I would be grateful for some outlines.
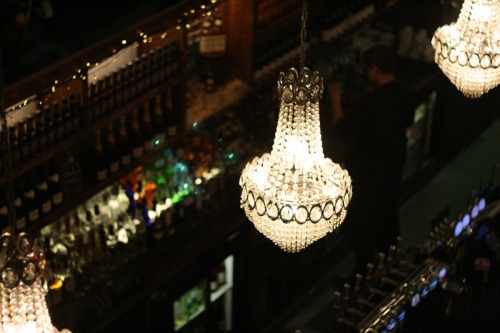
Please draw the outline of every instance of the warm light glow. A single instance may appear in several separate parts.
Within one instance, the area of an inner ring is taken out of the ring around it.
[[[432,38],[432,44],[435,50],[435,61],[444,73],[457,88],[466,96],[472,98],[477,98],[497,86],[500,82],[500,2],[489,0],[465,0],[456,23],[439,27]]]
[[[312,73],[309,69],[305,69],[299,74],[293,67],[286,74],[282,73],[278,85],[281,100],[279,117],[272,151],[254,159],[245,166],[240,178],[240,184],[242,188],[241,205],[249,219],[259,231],[287,252],[298,252],[335,229],[344,221],[346,209],[352,195],[351,180],[349,174],[330,159],[324,157],[320,131],[319,102],[323,89],[322,79],[318,72]]]

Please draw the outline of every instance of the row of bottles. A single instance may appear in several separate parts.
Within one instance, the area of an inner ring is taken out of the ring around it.
[[[180,62],[179,41],[173,40],[165,44],[142,54],[140,57],[136,57],[134,61],[130,61],[119,69],[92,83],[89,88],[88,119],[94,121],[124,105],[131,100],[145,93],[150,89],[175,77],[179,74],[180,66]]]
[[[257,28],[261,28],[266,25],[287,14],[291,11],[301,5],[301,1],[297,0],[290,1],[268,0],[257,0]]]
[[[60,100],[54,100],[52,105],[46,104],[41,108],[14,123],[9,124],[7,134],[9,138],[12,163],[14,168],[18,167],[23,163],[45,151],[59,142],[70,136],[80,128],[81,114],[79,102],[75,94],[71,93],[68,100],[68,96],[62,96]],[[4,160],[6,152],[1,150],[0,157]],[[2,140],[6,140],[5,136],[2,132]]]
[[[128,166],[132,161],[142,157],[146,153],[153,151],[165,143],[166,140],[176,135],[179,121],[178,116],[173,109],[171,100],[172,96],[169,92],[165,92],[156,96],[117,121],[108,125],[103,131],[99,130],[95,132],[93,150],[95,181],[102,181],[122,168]]]
[[[55,222],[41,230],[40,241],[44,250],[47,263],[46,278],[51,304],[58,304],[66,300],[71,301],[100,288],[107,288],[108,297],[117,297],[123,293],[129,283],[124,277],[117,278],[114,274],[122,267],[138,256],[146,252],[146,229],[144,221],[135,218],[128,213],[130,202],[123,189],[119,184],[114,184],[65,215]]]
[[[18,232],[26,228],[36,224],[39,220],[51,213],[55,209],[59,207],[64,201],[64,194],[58,169],[54,163],[46,163],[41,165],[22,179],[16,181],[14,192],[15,228]],[[2,189],[2,196],[0,196],[0,226],[4,232],[9,226],[8,212],[9,206],[7,200]]]

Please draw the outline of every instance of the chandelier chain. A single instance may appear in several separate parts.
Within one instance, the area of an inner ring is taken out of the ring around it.
[[[306,29],[307,15],[308,17],[307,8],[307,4],[308,0],[303,0],[302,3],[301,25],[300,42],[300,71],[304,70],[305,64],[304,66],[305,60],[305,42],[307,33]]]

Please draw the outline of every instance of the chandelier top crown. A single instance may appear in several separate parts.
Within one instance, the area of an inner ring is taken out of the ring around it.
[[[323,79],[318,71],[312,72],[309,68],[305,67],[299,72],[293,67],[284,72],[281,72],[277,83],[279,97],[287,104],[294,103],[301,106],[305,105],[308,101],[314,103],[318,102],[321,98],[324,88],[323,83]]]

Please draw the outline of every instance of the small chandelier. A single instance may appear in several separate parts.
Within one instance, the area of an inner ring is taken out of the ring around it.
[[[457,22],[439,27],[432,38],[432,44],[435,50],[435,61],[444,73],[450,80],[467,98],[478,98],[500,83],[500,2],[496,0],[464,0]]]
[[[302,14],[301,53],[301,68],[300,72],[293,68],[281,73],[278,82],[278,93],[281,100],[278,122],[272,151],[254,159],[246,165],[240,177],[239,183],[242,189],[241,198],[241,205],[250,221],[252,221],[257,229],[286,252],[298,252],[335,229],[343,222],[352,193],[351,179],[348,173],[330,159],[325,157],[323,152],[320,128],[319,103],[323,90],[323,80],[318,72],[312,72],[304,66],[304,50],[306,7],[304,3]]]
[[[60,333],[57,329],[52,325],[45,299],[45,295],[42,286],[40,272],[43,268],[43,253],[28,234],[22,233],[15,237],[8,233],[4,233],[0,238],[0,307],[1,311],[0,332],[11,333]],[[70,333],[68,329],[63,329],[61,333]]]

